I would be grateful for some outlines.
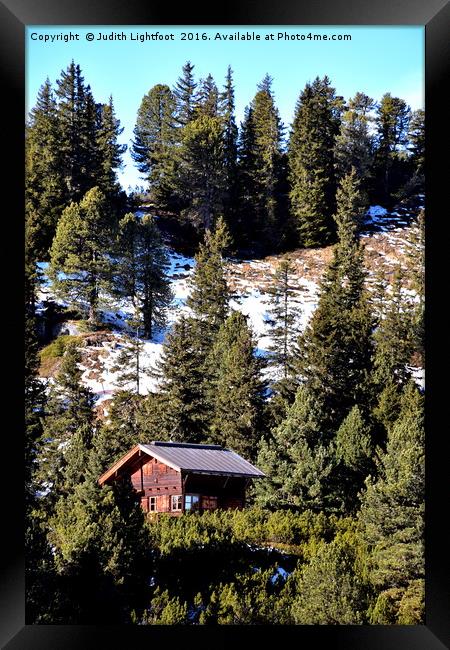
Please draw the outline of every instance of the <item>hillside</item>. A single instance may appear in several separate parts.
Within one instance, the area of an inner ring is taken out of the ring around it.
[[[59,323],[53,329],[53,337],[68,335],[77,336],[82,351],[83,365],[83,381],[94,393],[97,405],[103,404],[99,413],[107,414],[107,405],[117,388],[117,374],[113,368],[125,343],[124,334],[127,330],[125,323],[130,307],[126,302],[112,302],[110,298],[108,303],[103,304],[102,317],[105,328],[94,333],[82,332],[77,321],[70,318]],[[372,290],[376,272],[382,271],[387,281],[391,280],[394,267],[399,265],[406,268],[409,240],[415,225],[411,225],[411,219],[417,211],[402,206],[390,213],[379,206],[372,206],[366,216],[366,222],[362,235],[365,246],[365,261],[368,272],[367,282],[368,290]],[[232,296],[230,307],[248,316],[258,343],[257,353],[265,357],[270,343],[270,326],[267,322],[268,293],[280,255],[271,255],[261,259],[228,259],[227,277]],[[157,332],[153,339],[144,341],[144,349],[141,362],[144,368],[154,368],[161,354],[166,332],[182,313],[187,313],[188,280],[196,261],[176,251],[167,242],[170,264],[168,271],[174,298],[169,312],[166,330]],[[303,329],[317,305],[319,281],[332,255],[332,245],[324,248],[295,250],[289,254],[296,268],[296,300],[301,312],[299,325]],[[40,267],[44,274],[43,282],[38,295],[38,313],[42,314],[51,302],[58,303],[46,281],[45,274],[46,265],[41,262]],[[56,356],[41,365],[40,374],[42,378],[51,378],[59,368],[60,357]],[[140,392],[144,394],[157,389],[157,381],[146,373],[141,383]],[[411,369],[419,385],[424,386],[424,374],[421,368],[415,367]],[[411,300],[415,301],[415,293],[409,286],[410,279],[406,278],[405,292]]]

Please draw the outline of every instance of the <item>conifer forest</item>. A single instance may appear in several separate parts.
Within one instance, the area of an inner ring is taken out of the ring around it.
[[[26,622],[30,624],[244,625],[421,624],[424,618],[424,114],[388,92],[375,99],[361,92],[343,98],[326,75],[300,86],[291,124],[282,124],[270,75],[256,80],[240,125],[235,116],[235,72],[230,66],[221,79],[198,78],[194,64],[186,61],[173,88],[162,82],[150,88],[137,107],[132,142],[120,145],[123,128],[113,100],[100,104],[79,65],[73,60],[55,81],[44,80],[26,122],[25,316]],[[147,517],[129,480],[101,487],[97,479],[136,444],[156,441],[220,445],[236,452],[266,474],[248,485],[245,508]],[[127,147],[144,183],[126,191],[119,183],[118,174]]]

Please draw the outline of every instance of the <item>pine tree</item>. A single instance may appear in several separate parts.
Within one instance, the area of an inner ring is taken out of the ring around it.
[[[421,189],[423,189],[423,179],[425,159],[425,112],[422,108],[412,112],[409,124],[408,139],[411,162],[413,163],[414,173],[417,177],[421,179],[422,185]]]
[[[335,89],[331,87],[330,80],[326,76],[322,79],[316,78],[313,83],[308,83],[298,99],[288,147],[289,180],[291,187],[290,195],[291,211],[296,224],[300,245],[307,247],[322,245],[331,241],[335,230],[332,217],[335,211],[336,182],[334,164],[334,154],[335,142],[339,129],[342,98],[336,96]]]
[[[212,352],[210,361],[214,368],[214,374],[209,390],[212,415],[211,422],[210,437],[213,442],[228,447],[247,458],[251,459],[255,456],[256,444],[260,437],[263,429],[264,397],[264,384],[261,378],[262,362],[255,355],[255,344],[252,332],[247,323],[247,319],[241,312],[233,312],[221,326]]]
[[[341,464],[338,469],[338,479],[342,489],[342,496],[347,512],[354,510],[359,506],[358,494],[363,487],[365,479],[373,468],[372,459],[374,448],[372,429],[357,404],[351,410],[340,426],[336,434],[335,445],[337,462]]]
[[[101,287],[108,284],[110,268],[107,252],[110,248],[112,229],[110,216],[106,210],[105,197],[98,187],[93,187],[78,204],[73,202],[63,211],[51,249],[51,260],[49,272],[54,290],[58,296],[88,312],[89,326],[94,327],[97,321]]]
[[[166,325],[167,311],[173,297],[170,287],[170,283],[166,274],[169,264],[167,251],[163,244],[159,230],[153,217],[148,214],[141,218],[132,213],[128,213],[120,220],[118,240],[116,244],[118,258],[114,267],[114,293],[123,298],[130,300],[133,308],[133,332],[137,327],[142,327],[144,337],[152,339],[156,329],[161,329]]]
[[[246,112],[239,145],[239,169],[243,212],[250,210],[250,215],[243,217],[250,222],[245,224],[247,236],[258,242],[264,249],[270,246],[279,247],[282,240],[279,203],[283,128],[271,88],[272,79],[267,75],[258,86],[258,90],[249,108]]]
[[[35,260],[46,260],[51,243],[54,236],[58,220],[64,206],[63,178],[61,171],[62,161],[60,147],[60,137],[56,100],[48,77],[46,82],[40,87],[35,106],[30,113],[30,118],[27,125],[25,142],[26,146],[26,234],[28,253]]]
[[[309,563],[303,568],[296,585],[296,596],[293,601],[291,610],[294,623],[302,625],[354,625],[367,623],[366,611],[369,603],[370,590],[360,568],[361,545],[354,533],[348,532],[339,534],[330,544],[322,543]]]
[[[208,353],[211,348],[215,336],[228,314],[229,293],[225,273],[225,265],[223,254],[230,242],[228,232],[223,219],[219,219],[213,233],[207,231],[204,239],[195,258],[196,264],[189,281],[190,291],[187,301],[187,306],[192,310],[194,320],[197,326],[199,337],[199,343]]]
[[[294,267],[292,260],[288,257],[284,257],[279,263],[275,271],[273,283],[269,290],[270,302],[269,312],[271,329],[270,334],[272,341],[269,350],[272,354],[269,358],[269,364],[275,367],[278,372],[278,377],[273,386],[276,396],[271,398],[271,404],[277,396],[280,403],[281,413],[285,414],[286,407],[293,402],[297,387],[295,358],[296,344],[300,331],[299,326],[300,310],[296,303],[296,285],[293,277]]]
[[[364,285],[366,274],[363,261],[364,251],[357,234],[357,221],[359,201],[355,176],[351,174],[342,180],[338,197],[338,208],[335,216],[339,241],[335,248],[332,260],[321,282],[318,306],[300,339],[300,347],[298,369],[300,376],[323,406],[323,422],[326,429],[336,430],[354,404],[366,405],[371,402],[372,396],[371,376],[373,349],[372,335],[373,321]]]
[[[92,181],[92,171],[97,169],[95,143],[97,113],[90,87],[85,85],[80,66],[72,61],[66,70],[61,72],[61,77],[57,80],[58,114],[58,123],[60,131],[60,150],[62,158],[62,170],[65,186],[65,205],[73,201],[79,201],[89,189],[95,185]]]
[[[97,175],[93,184],[98,186],[105,195],[110,201],[117,197],[120,191],[117,179],[116,170],[120,169],[122,162],[122,157],[128,145],[118,144],[117,140],[124,130],[116,116],[112,96],[110,96],[108,103],[99,105],[98,110],[98,123],[96,131],[96,139],[95,144],[97,152],[99,167]]]
[[[211,117],[205,114],[189,122],[183,129],[181,147],[179,152],[180,164],[180,172],[178,180],[178,194],[185,205],[182,215],[191,222],[201,232],[212,229],[218,217],[222,214],[226,180],[224,170],[224,137],[222,120],[218,117]]]
[[[371,124],[374,119],[371,114],[376,105],[374,100],[363,93],[357,92],[354,98],[350,99],[342,114],[342,120],[339,133],[336,138],[335,155],[336,170],[338,179],[348,174],[354,168],[363,188],[368,184],[373,152],[373,137],[371,133]]]
[[[112,366],[111,371],[117,373],[115,381],[115,385],[123,389],[127,388],[134,391],[139,395],[141,386],[141,378],[147,374],[147,368],[143,365],[142,356],[144,348],[144,341],[139,337],[140,329],[140,319],[127,319],[127,324],[130,329],[134,330],[134,334],[126,336],[122,345],[122,349],[117,357],[114,365]]]
[[[164,439],[188,442],[201,442],[205,436],[206,405],[203,384],[204,379],[203,368],[199,359],[196,341],[193,334],[194,324],[191,319],[182,317],[175,324],[164,342],[162,356],[157,366],[158,375],[161,379],[160,392],[162,396],[162,414],[159,439]]]
[[[376,123],[377,130],[376,135],[376,144],[374,160],[374,171],[376,182],[376,199],[388,208],[393,203],[395,194],[406,180],[407,164],[405,149],[407,142],[408,129],[411,116],[411,110],[404,100],[393,96],[387,92],[382,98],[377,110]]]
[[[195,82],[193,72],[194,66],[188,60],[182,69],[182,75],[177,82],[173,92],[176,99],[176,117],[178,124],[184,127],[194,118],[197,101],[196,91],[197,83]]]
[[[424,558],[423,537],[424,531],[424,427],[423,398],[414,383],[410,382],[403,393],[399,418],[389,432],[386,450],[380,457],[379,477],[367,480],[367,488],[363,496],[362,505],[359,519],[363,536],[371,551],[372,562],[371,579],[378,592],[378,598],[372,611],[371,622],[377,624],[390,624],[394,623],[415,624],[423,622],[424,609],[423,598]]]
[[[51,486],[47,499],[50,505],[62,493],[69,491],[73,485],[83,479],[86,466],[86,453],[91,447],[94,428],[93,413],[92,409],[94,401],[92,392],[82,384],[82,372],[80,368],[81,354],[74,344],[67,346],[60,369],[49,392],[43,432],[39,447],[39,480],[44,491]],[[70,475],[67,471],[70,466]]]
[[[176,148],[177,138],[175,113],[176,109],[176,100],[174,95],[167,85],[157,84],[144,96],[138,111],[133,140],[131,154],[139,170],[147,180],[151,200],[159,209],[172,209],[175,205],[175,199],[174,195],[176,182],[177,160],[177,152]]]
[[[223,130],[224,148],[223,153],[225,176],[225,187],[223,201],[223,212],[226,223],[230,231],[232,237],[236,237],[237,199],[237,195],[238,189],[237,184],[238,180],[237,175],[237,152],[238,130],[235,120],[235,96],[231,66],[228,66],[225,85],[223,91],[219,95],[219,115],[221,116],[224,126]]]
[[[297,393],[295,401],[289,409],[285,420],[274,429],[267,440],[262,439],[259,446],[256,465],[265,473],[267,478],[255,485],[257,503],[264,507],[277,508],[288,506],[297,508],[331,512],[338,508],[340,495],[334,494],[330,483],[336,463],[329,436],[321,427],[321,406],[307,388],[301,387]]]
[[[425,334],[425,211],[422,209],[409,231],[407,254],[408,275],[412,280],[412,289],[416,292],[417,300],[414,304],[412,317],[413,339],[414,351],[419,357],[419,365],[424,365],[425,361],[425,348],[424,344]]]
[[[65,622],[76,624],[131,622],[131,610],[137,607],[145,596],[150,573],[149,546],[144,526],[144,516],[130,481],[118,481],[111,487],[99,487],[98,480],[101,471],[95,446],[87,459],[85,480],[74,486],[70,493],[60,498],[50,524],[49,538],[53,546],[56,565],[60,576],[67,576],[62,583],[63,590],[70,596],[70,607],[65,614]]]
[[[195,113],[196,117],[202,115],[206,115],[210,117],[218,117],[219,101],[219,92],[216,84],[211,74],[209,74],[205,79],[201,79],[199,85],[196,98],[196,106]]]
[[[410,362],[414,344],[413,310],[403,291],[404,287],[404,272],[401,267],[397,267],[394,272],[391,293],[385,295],[384,308],[375,333],[374,380],[377,385],[384,386],[391,378],[402,385],[406,383],[411,375],[407,366]]]

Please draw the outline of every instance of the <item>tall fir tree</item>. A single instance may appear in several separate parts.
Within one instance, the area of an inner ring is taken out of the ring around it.
[[[301,378],[322,404],[323,422],[327,429],[336,430],[354,404],[367,405],[371,403],[373,390],[371,380],[373,349],[372,333],[373,321],[365,287],[364,250],[358,236],[357,222],[359,203],[357,182],[353,173],[342,179],[338,196],[338,205],[335,217],[339,239],[334,251],[333,258],[321,282],[318,306],[300,339],[298,370]]]
[[[58,296],[75,305],[87,313],[90,326],[95,327],[98,320],[98,312],[101,289],[109,284],[111,267],[108,255],[111,245],[113,226],[110,214],[107,209],[105,196],[98,187],[93,187],[79,203],[71,203],[64,211],[59,223],[50,254],[51,259],[49,273],[54,290]]]
[[[272,80],[267,74],[258,86],[258,90],[244,118],[239,145],[239,168],[242,202],[242,211],[250,213],[241,217],[246,220],[244,227],[248,238],[259,243],[262,248],[272,247],[279,248],[282,240],[282,229],[279,200],[280,189],[283,127],[271,88]]]
[[[167,273],[169,263],[167,251],[163,244],[160,232],[153,217],[149,215],[140,217],[132,213],[128,213],[120,220],[118,238],[116,244],[117,249],[116,260],[114,267],[114,293],[119,296],[130,300],[133,308],[133,331],[138,327],[142,327],[142,333],[145,338],[151,339],[157,330],[165,326],[167,318],[167,311],[173,297]]]
[[[175,199],[175,186],[177,166],[177,149],[176,98],[167,85],[157,84],[151,88],[141,101],[137,116],[131,152],[132,157],[141,173],[147,179],[150,199],[159,209],[172,209],[176,208]]]
[[[376,143],[373,163],[376,187],[375,199],[386,207],[390,207],[395,201],[395,194],[406,181],[408,169],[406,150],[408,131],[411,114],[411,110],[404,100],[386,93],[382,98],[377,110],[376,119]]]
[[[289,178],[291,187],[290,196],[291,211],[296,225],[299,243],[305,247],[319,246],[329,242],[333,239],[335,228],[332,217],[335,211],[336,177],[334,165],[335,142],[339,131],[342,106],[342,97],[337,97],[329,79],[326,75],[323,79],[316,78],[312,83],[308,83],[301,93],[297,103],[289,141],[288,153]]]
[[[395,270],[393,275],[391,291],[384,294],[384,307],[374,336],[375,342],[374,369],[374,382],[382,388],[392,379],[403,386],[410,377],[410,371],[408,367],[414,347],[414,310],[404,293],[405,273],[399,265]]]
[[[238,130],[235,119],[235,93],[231,66],[228,67],[225,83],[223,90],[219,95],[219,114],[222,119],[224,125],[223,130],[223,136],[224,142],[223,153],[225,176],[225,185],[223,201],[223,212],[226,223],[230,231],[232,238],[236,238],[237,198],[237,193],[238,189],[237,166]]]
[[[72,60],[67,69],[62,71],[60,77],[57,81],[58,113],[58,122],[60,130],[60,148],[63,161],[62,168],[65,185],[65,201],[66,205],[73,201],[79,201],[93,185],[91,175],[96,166],[94,142],[95,144],[96,109],[90,87],[85,85],[80,66]]]
[[[200,233],[212,229],[218,217],[222,214],[225,189],[223,124],[221,119],[204,114],[189,122],[183,129],[182,141],[179,153],[180,167],[177,185],[177,191],[181,201],[185,206],[181,214],[198,229]]]
[[[359,518],[362,534],[371,552],[371,579],[378,593],[378,597],[372,610],[370,622],[376,624],[419,624],[423,622],[424,612],[424,467],[424,423],[423,398],[414,383],[410,382],[403,393],[399,417],[389,432],[386,451],[380,455],[379,476],[368,479]]]
[[[224,252],[230,243],[228,230],[223,219],[219,218],[214,232],[206,232],[204,241],[195,257],[196,264],[189,281],[190,291],[187,301],[187,305],[192,311],[198,333],[199,349],[204,351],[205,359],[212,347],[214,339],[228,314],[229,292],[227,285]]]
[[[182,127],[186,126],[195,116],[195,110],[197,102],[197,84],[195,80],[193,71],[195,67],[188,60],[182,69],[182,75],[178,80],[173,91],[176,101],[176,117],[178,124]]]
[[[162,356],[157,365],[157,375],[161,380],[159,389],[162,397],[162,406],[159,427],[160,432],[159,439],[198,443],[204,441],[206,434],[207,405],[204,393],[204,370],[198,353],[197,342],[194,335],[194,324],[190,318],[181,317],[175,324],[164,342]]]
[[[414,173],[418,176],[423,176],[424,172],[425,156],[425,112],[423,109],[419,109],[412,112],[409,124],[408,137],[409,150],[414,168]]]
[[[296,374],[296,345],[300,330],[299,322],[300,314],[297,297],[297,280],[294,275],[295,268],[291,259],[285,255],[280,261],[275,271],[273,282],[269,290],[270,304],[268,311],[270,318],[270,334],[272,341],[269,350],[271,354],[267,362],[277,370],[278,375],[272,386],[275,394],[271,399],[271,407],[276,401],[279,411],[278,417],[283,417],[286,413],[287,406],[293,402],[298,385]]]
[[[256,445],[263,431],[264,423],[264,383],[261,378],[262,360],[255,356],[255,343],[252,331],[247,323],[247,318],[240,312],[233,312],[221,326],[211,354],[211,362],[214,368],[214,373],[209,390],[209,400],[212,412],[210,437],[213,442],[227,447],[249,459],[253,459],[256,451]]]
[[[54,236],[58,220],[64,206],[64,181],[62,173],[61,138],[58,119],[58,113],[56,99],[48,77],[46,82],[42,85],[38,93],[36,104],[31,111],[29,120],[27,125],[25,142],[26,146],[25,194],[26,198],[26,236],[28,253],[35,261],[47,259],[49,249]]]
[[[94,402],[93,393],[82,384],[81,355],[75,344],[68,346],[62,360],[61,366],[54,382],[50,389],[46,409],[43,434],[40,441],[38,463],[39,467],[38,475],[41,485],[40,490],[49,491],[45,499],[49,504],[50,512],[55,500],[60,494],[67,493],[73,485],[83,480],[88,451],[91,447],[94,430],[93,406]]]
[[[367,186],[371,181],[370,175],[374,145],[371,129],[374,118],[372,114],[376,105],[375,101],[364,93],[358,92],[353,98],[349,100],[342,113],[342,120],[339,133],[336,138],[335,155],[336,175],[339,180],[354,168],[361,185],[364,196],[364,203],[368,202]]]
[[[116,116],[113,99],[111,95],[107,104],[99,104],[98,109],[97,124],[95,140],[99,168],[94,181],[93,185],[98,185],[107,198],[111,203],[110,207],[118,209],[117,200],[120,193],[120,188],[117,178],[117,171],[122,167],[122,157],[127,148],[127,145],[118,143],[118,139],[124,130]]]
[[[195,114],[196,116],[205,115],[212,117],[218,117],[219,109],[219,92],[216,84],[211,74],[208,74],[206,78],[200,80],[197,93]]]

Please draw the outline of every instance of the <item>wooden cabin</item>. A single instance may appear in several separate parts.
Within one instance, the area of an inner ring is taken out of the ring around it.
[[[177,516],[187,511],[203,511],[207,510],[243,508],[245,503],[245,491],[250,480],[266,476],[262,472],[236,453],[218,445],[207,445],[154,441],[149,444],[138,444],[119,460],[99,478],[100,485],[109,484],[122,477],[129,476],[145,513],[167,513]]]

